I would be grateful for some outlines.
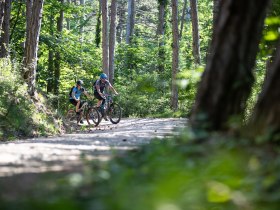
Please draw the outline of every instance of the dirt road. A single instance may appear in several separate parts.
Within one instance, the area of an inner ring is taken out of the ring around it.
[[[165,136],[172,134],[176,134],[176,130],[183,128],[186,123],[186,119],[177,119],[173,118],[165,119],[130,119],[123,119],[119,124],[115,125],[108,122],[102,121],[101,125],[96,128],[90,129],[86,128],[80,133],[67,134],[57,137],[39,138],[0,143],[0,177],[4,177],[26,173],[37,173],[51,171],[62,171],[82,167],[83,160],[99,159],[100,160],[108,160],[113,153],[126,151],[137,147],[143,144],[147,144],[155,137],[154,141],[158,141]]]

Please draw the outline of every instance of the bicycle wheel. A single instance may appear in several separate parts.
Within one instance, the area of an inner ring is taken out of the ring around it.
[[[94,126],[98,126],[101,121],[101,117],[97,109],[93,107],[89,109],[86,116],[88,124],[92,124],[92,123],[96,125]]]
[[[68,110],[68,111],[66,115],[66,119],[69,121],[76,121],[77,120],[76,113],[73,109],[72,109]]]
[[[122,113],[120,105],[119,105],[115,103],[111,104],[109,108],[107,114],[108,112],[109,121],[110,119],[111,123],[116,124],[120,122]]]

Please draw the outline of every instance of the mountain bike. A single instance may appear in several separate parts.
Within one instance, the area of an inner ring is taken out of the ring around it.
[[[98,110],[103,118],[105,119],[108,117],[111,123],[116,124],[120,122],[122,115],[122,111],[120,105],[114,102],[113,99],[113,95],[106,94],[106,96],[104,104],[100,106]]]
[[[101,121],[101,116],[99,112],[96,107],[91,104],[90,102],[82,101],[82,106],[81,106],[79,114],[76,113],[75,108],[73,109],[69,109],[66,115],[66,119],[70,121],[76,121],[78,125],[78,123],[83,119],[86,119],[88,124],[89,125],[93,124],[96,126],[98,126]]]

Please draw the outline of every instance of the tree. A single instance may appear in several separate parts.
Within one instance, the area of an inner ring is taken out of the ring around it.
[[[129,44],[131,43],[132,37],[134,33],[135,16],[135,0],[128,0],[128,14],[127,21],[126,38],[126,43]]]
[[[54,88],[54,52],[53,47],[54,46],[50,45],[48,47],[49,52],[48,53],[48,70],[47,87],[47,93],[52,93]],[[49,19],[50,24],[49,26],[50,34],[53,38],[54,34],[54,20],[53,11],[51,11],[50,14]]]
[[[204,128],[210,130],[222,130],[227,128],[227,123],[230,117],[235,116],[241,116],[244,112],[246,101],[250,93],[251,87],[254,81],[252,73],[252,69],[255,63],[256,55],[258,51],[258,45],[260,41],[264,20],[269,1],[265,0],[228,0],[223,2],[219,15],[211,46],[211,51],[207,63],[206,68],[203,74],[199,85],[195,103],[192,110],[191,123],[194,128]]]
[[[172,0],[172,33],[173,37],[172,48],[173,53],[172,56],[172,75],[171,94],[171,107],[173,110],[177,110],[178,108],[178,87],[176,82],[177,78],[176,79],[179,65],[179,40],[178,21],[178,1],[176,0]]]
[[[95,43],[97,48],[99,48],[101,40],[101,34],[100,36],[101,30],[101,19],[100,21],[101,17],[101,1],[103,0],[99,0],[99,8],[97,18],[96,30],[95,35]]]
[[[197,0],[190,0],[191,14],[192,29],[193,39],[193,52],[194,60],[196,64],[200,64],[201,63],[200,52],[200,46],[199,35],[198,18]]]
[[[279,87],[280,79],[280,40],[278,43],[277,51],[274,62],[264,83],[263,89],[260,95],[257,103],[254,110],[250,123],[251,128],[253,128],[254,134],[263,134],[267,133],[272,134],[278,133],[279,134],[280,130],[280,91]],[[279,135],[277,139],[279,140]]]
[[[55,63],[54,61],[55,71],[54,90],[54,94],[57,95],[59,94],[59,89],[60,77],[61,71],[60,67],[61,63],[61,56],[59,46],[59,44],[57,48],[56,47],[55,58]],[[57,19],[57,38],[58,42],[60,42],[62,34],[63,27],[64,13],[63,8],[64,0],[58,0],[61,6],[60,13]]]
[[[43,7],[44,0],[27,0],[26,3],[26,38],[24,52],[24,59],[23,64],[24,62],[23,77],[26,82],[27,82],[28,86],[28,92],[31,97],[35,97],[36,99],[36,89],[35,85],[36,81],[37,57],[38,46],[39,40],[39,36],[40,32],[42,15]]]
[[[102,16],[102,50],[103,68],[103,72],[107,74],[109,77],[109,62],[108,57],[109,59],[108,50],[109,50],[108,45],[108,28],[107,23],[108,17],[107,0],[101,0]]]
[[[183,31],[184,22],[187,8],[187,0],[184,0],[184,4],[182,13],[180,27],[180,31],[179,35],[180,39],[181,39]]]
[[[216,23],[217,19],[220,6],[221,2],[221,0],[213,0],[213,28],[215,28]]]
[[[114,75],[114,57],[115,49],[116,31],[116,22],[117,8],[117,4],[116,0],[112,0],[111,3],[111,20],[110,29],[109,46],[109,80],[112,84],[113,83]]]
[[[159,58],[158,65],[158,71],[160,72],[164,72],[165,54],[164,43],[164,39],[166,23],[166,7],[168,3],[168,0],[158,0],[159,7],[158,24],[157,33],[159,45],[158,58]]]
[[[8,52],[10,37],[10,24],[11,6],[11,0],[5,0],[4,7],[4,11],[3,20],[1,26],[2,26],[0,43],[1,45],[1,50],[0,57],[3,58],[8,56]],[[1,4],[1,9],[2,9],[2,5]],[[2,20],[1,16],[0,14],[0,17]],[[2,4],[4,3],[0,3]]]

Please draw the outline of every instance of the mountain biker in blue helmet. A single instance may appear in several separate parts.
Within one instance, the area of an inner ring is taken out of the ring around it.
[[[70,95],[69,99],[70,103],[74,105],[76,108],[75,110],[77,114],[79,114],[81,106],[82,106],[80,98],[81,94],[85,94],[87,97],[92,98],[82,86],[83,85],[83,81],[82,80],[78,80],[76,83],[76,86],[73,86],[70,92],[69,97]]]
[[[100,78],[94,82],[93,86],[94,92],[94,97],[98,99],[97,106],[98,107],[100,107],[102,102],[103,105],[105,101],[104,99],[106,98],[106,97],[104,93],[104,90],[109,88],[110,89],[117,95],[118,95],[117,91],[115,89],[108,80],[107,74],[103,73],[100,76]]]

